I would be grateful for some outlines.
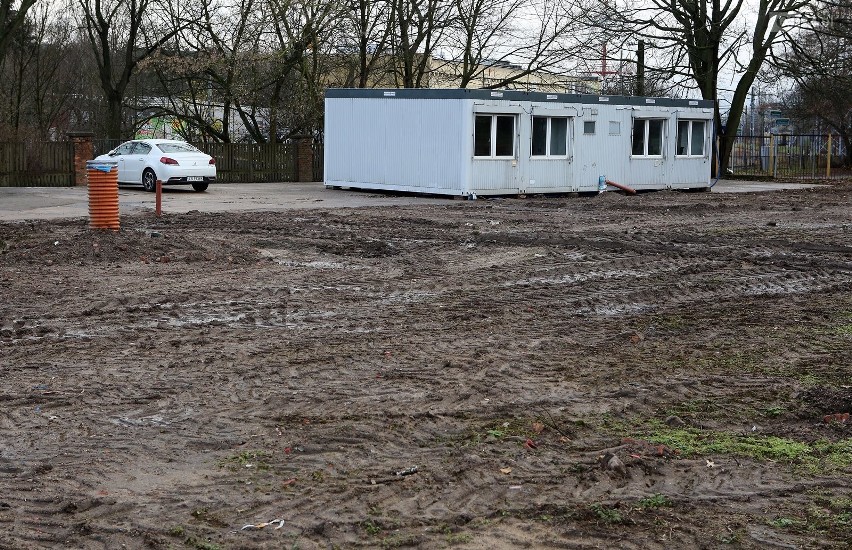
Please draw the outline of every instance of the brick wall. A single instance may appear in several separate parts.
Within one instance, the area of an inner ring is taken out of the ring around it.
[[[74,144],[74,159],[75,185],[79,186],[83,186],[87,185],[86,161],[93,159],[93,145],[92,140],[93,136],[93,132],[70,132],[67,134]]]
[[[310,137],[301,137],[296,140],[297,150],[297,182],[313,182],[313,139]]]

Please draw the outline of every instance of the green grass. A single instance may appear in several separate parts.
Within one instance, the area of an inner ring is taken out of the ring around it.
[[[658,419],[632,422],[603,415],[598,421],[598,429],[603,433],[647,441],[655,445],[664,445],[677,452],[682,459],[716,455],[730,455],[750,458],[759,461],[773,460],[801,467],[803,473],[814,474],[852,467],[852,438],[834,442],[822,440],[810,443],[782,437],[698,429],[690,427],[669,427]]]
[[[680,451],[682,456],[689,457],[717,454],[731,454],[750,457],[760,460],[768,459],[779,460],[798,460],[812,453],[812,448],[805,443],[797,442],[789,439],[770,436],[745,436],[722,432],[708,432],[691,428],[679,429],[659,429],[647,438],[651,443],[663,444]]]
[[[608,524],[620,524],[625,522],[625,518],[620,511],[614,508],[606,506],[602,504],[592,504],[589,508],[594,515],[598,520]]]
[[[680,452],[681,457],[687,458],[712,455],[731,455],[745,457],[760,461],[772,460],[790,463],[804,467],[804,472],[813,474],[852,466],[852,438],[836,442],[820,441],[809,443],[773,436],[733,434],[729,432],[700,430],[693,428],[671,428],[655,421],[651,425],[652,429],[643,437],[652,443],[665,445]]]
[[[642,499],[638,503],[638,507],[645,509],[653,509],[665,507],[673,507],[673,502],[665,496],[659,493],[658,493]]]
[[[801,508],[798,514],[791,516],[779,516],[769,521],[770,525],[776,528],[802,534],[814,534],[840,536],[848,539],[852,533],[852,498],[848,496],[834,496],[830,494],[818,494],[813,494],[811,503]]]
[[[771,521],[770,525],[777,528],[788,528],[796,525],[797,521],[790,518],[780,517]]]
[[[846,324],[835,327],[834,332],[835,334],[843,336],[852,336],[852,323]]]
[[[374,536],[379,535],[382,531],[382,527],[378,524],[370,520],[366,520],[361,522],[361,526],[369,535]]]
[[[772,418],[780,416],[787,412],[787,408],[780,406],[770,406],[763,409],[764,416]]]

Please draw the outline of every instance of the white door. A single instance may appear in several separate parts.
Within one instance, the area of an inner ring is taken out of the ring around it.
[[[118,182],[127,182],[131,181],[127,177],[126,161],[133,148],[133,142],[125,142],[113,151],[110,155],[118,164]]]
[[[145,167],[146,159],[152,148],[151,145],[140,142],[135,142],[131,154],[125,156],[125,167],[127,180],[137,184],[142,182],[142,173]]]

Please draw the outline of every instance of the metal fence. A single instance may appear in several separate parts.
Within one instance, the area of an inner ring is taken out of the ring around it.
[[[313,181],[318,182],[324,181],[324,146],[323,142],[314,142],[312,146],[313,150]]]
[[[842,166],[847,153],[837,136],[780,134],[765,136],[737,136],[732,151],[729,166],[735,176],[776,178],[783,179],[838,179],[852,177],[849,169]]]
[[[0,186],[4,187],[33,186],[48,187],[69,186],[74,184],[74,153],[73,142],[41,142],[33,143],[11,142],[0,142]]]

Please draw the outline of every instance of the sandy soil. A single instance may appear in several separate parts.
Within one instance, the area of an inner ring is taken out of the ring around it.
[[[847,548],[852,532],[852,407],[852,186],[829,189],[740,195],[656,193],[632,197],[611,193],[592,198],[525,198],[380,208],[123,217],[121,232],[91,231],[84,219],[0,223],[0,548],[9,548],[693,548]]]

